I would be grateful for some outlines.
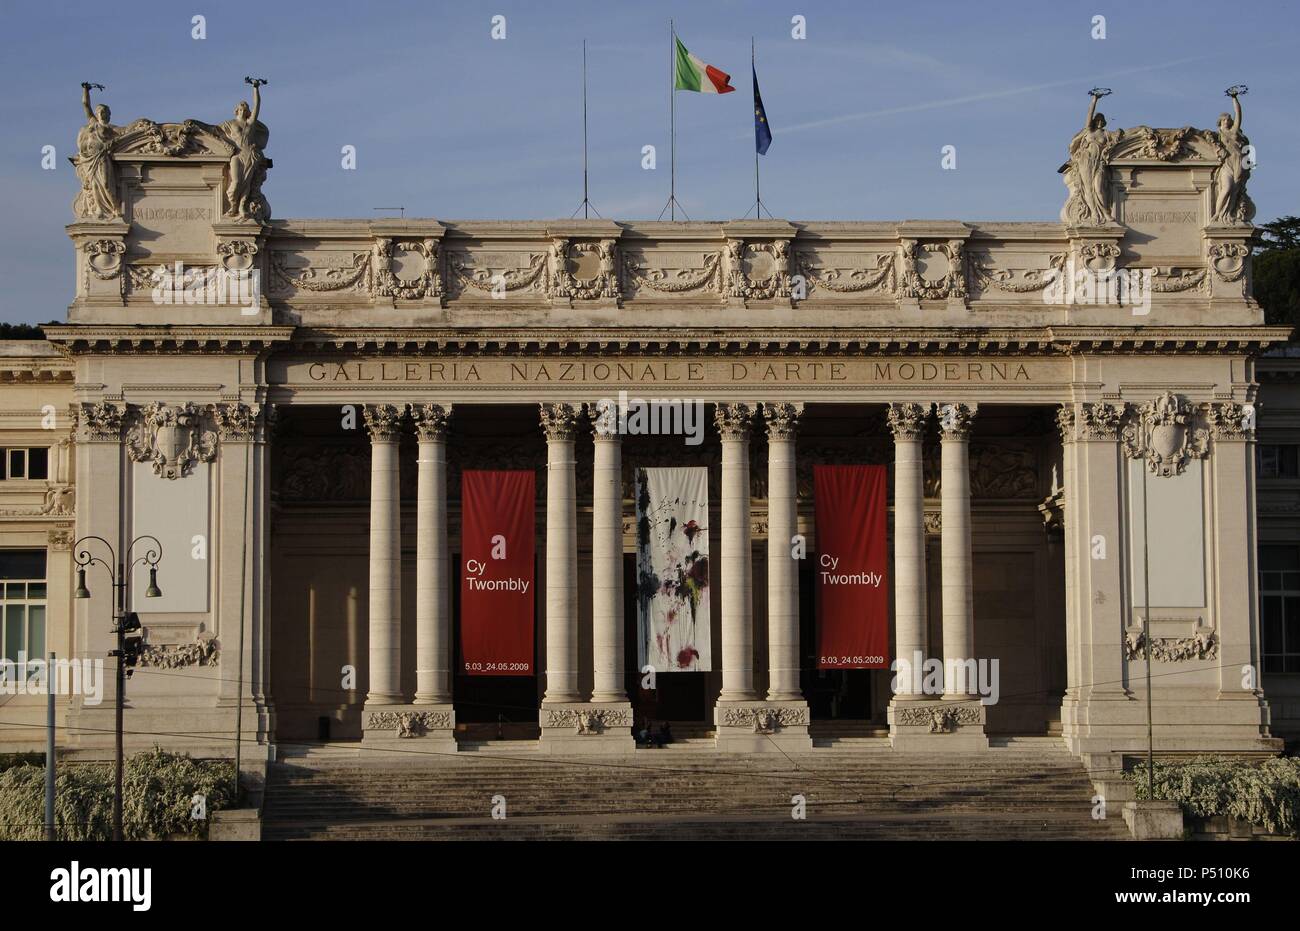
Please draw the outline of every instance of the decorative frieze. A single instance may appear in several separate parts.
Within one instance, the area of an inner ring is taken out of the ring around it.
[[[796,706],[783,706],[755,705],[753,706],[724,706],[720,709],[721,724],[725,727],[749,728],[755,734],[769,735],[790,727],[807,727],[809,719],[809,713],[806,705]]]
[[[134,411],[133,422],[126,435],[125,446],[128,457],[135,462],[150,462],[156,475],[173,480],[181,478],[191,473],[198,462],[212,462],[217,454],[217,432],[206,427],[202,408],[191,402],[176,405],[154,402]]]
[[[143,644],[138,661],[141,667],[165,669],[174,669],[192,666],[205,667],[215,667],[219,665],[221,650],[219,642],[214,638],[207,638],[185,644],[165,645]]]
[[[1153,661],[1168,662],[1181,662],[1191,660],[1217,660],[1219,641],[1217,632],[1210,628],[1198,628],[1193,636],[1182,638],[1166,638],[1152,637],[1151,642],[1151,656]],[[1126,631],[1125,644],[1126,657],[1129,661],[1146,659],[1146,634],[1139,628],[1132,628]]]
[[[731,237],[727,242],[727,266],[728,296],[743,300],[763,300],[790,296],[789,250],[790,242],[786,239],[752,242]]]
[[[928,727],[929,732],[937,734],[952,733],[964,725],[979,725],[982,720],[979,707],[974,703],[927,705],[919,705],[908,703],[898,703],[892,710],[894,722],[896,726]]]
[[[396,240],[381,236],[375,242],[372,252],[372,262],[374,270],[374,293],[379,296],[398,298],[406,300],[417,300],[440,297],[443,292],[439,267],[439,244],[437,239],[429,238],[414,240]],[[419,274],[414,277],[401,277],[394,268],[395,257],[406,253],[417,255],[422,263]]]
[[[1046,269],[1032,270],[1015,270],[1008,268],[996,268],[992,263],[992,256],[987,253],[969,255],[969,265],[972,279],[980,289],[1015,294],[1024,294],[1043,291],[1057,281],[1066,268],[1067,253],[1061,252],[1049,255]]]
[[[1208,453],[1208,431],[1199,424],[1198,409],[1189,402],[1172,392],[1166,391],[1154,399],[1137,406],[1122,431],[1123,446],[1128,458],[1146,460],[1150,472],[1158,476],[1165,477],[1182,474],[1189,460],[1204,458]]]
[[[432,710],[423,711],[400,711],[368,712],[366,716],[365,731],[392,730],[397,738],[418,738],[433,730],[449,730],[452,726],[452,715],[450,711]]]
[[[703,266],[698,269],[689,268],[670,270],[640,265],[632,255],[623,254],[623,270],[625,279],[630,280],[636,288],[664,294],[679,294],[701,291],[721,293],[722,267],[722,252],[709,252],[704,257]]]
[[[875,292],[892,297],[897,292],[895,256],[889,252],[877,255],[874,267],[859,268],[843,267],[825,267],[818,264],[818,254],[810,250],[799,250],[794,253],[794,262],[797,274],[803,277],[808,294],[818,289],[838,294],[850,294]]]
[[[611,729],[632,727],[633,723],[631,709],[623,707],[595,707],[591,708],[572,708],[544,709],[545,719],[542,726],[546,728],[571,728],[579,735],[598,735]]]

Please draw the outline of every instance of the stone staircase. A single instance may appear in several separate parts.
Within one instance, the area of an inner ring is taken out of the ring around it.
[[[270,765],[263,814],[263,837],[268,840],[645,839],[710,840],[741,839],[1127,839],[1120,810],[1101,822],[1091,819],[1092,788],[1081,765],[1054,740],[1043,738],[969,755],[894,753],[886,742],[793,754],[722,755],[690,745],[638,751],[630,760],[566,759],[539,754],[532,742],[496,742],[470,754],[388,753],[333,746],[303,753]],[[806,820],[791,818],[792,794],[806,797]],[[492,819],[493,796],[505,796],[507,818]]]

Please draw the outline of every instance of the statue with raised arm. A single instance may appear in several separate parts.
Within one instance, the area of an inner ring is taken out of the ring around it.
[[[269,217],[269,205],[261,193],[261,187],[270,163],[262,151],[269,140],[269,129],[259,121],[260,107],[260,87],[268,82],[263,79],[246,77],[244,81],[253,87],[253,107],[243,100],[236,106],[233,118],[222,123],[217,128],[234,150],[230,158],[226,186],[226,205],[224,213],[228,219],[264,220]]]
[[[77,155],[71,159],[82,187],[74,201],[74,216],[80,220],[110,220],[122,217],[122,207],[118,195],[112,152],[121,130],[110,123],[110,107],[101,103],[92,110],[90,99],[90,89],[104,90],[103,85],[82,82],[82,106],[88,121],[77,134]]]
[[[1254,205],[1244,191],[1252,163],[1247,151],[1250,142],[1241,131],[1242,111],[1239,97],[1247,92],[1245,85],[1235,85],[1224,91],[1232,100],[1233,114],[1224,113],[1219,117],[1216,137],[1223,159],[1213,173],[1211,187],[1211,224],[1236,225],[1249,223],[1254,213]]]
[[[1093,88],[1090,92],[1090,103],[1084,127],[1072,138],[1069,149],[1070,159],[1061,169],[1070,193],[1062,212],[1062,220],[1068,224],[1100,226],[1113,222],[1109,188],[1108,167],[1110,154],[1122,135],[1122,131],[1106,131],[1106,117],[1097,111],[1098,100],[1112,92],[1105,88]]]

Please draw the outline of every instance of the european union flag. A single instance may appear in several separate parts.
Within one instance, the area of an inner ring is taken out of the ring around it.
[[[772,140],[772,134],[768,123],[757,80],[756,71],[752,65],[753,85],[754,115],[755,138],[756,150],[758,154],[766,154]]]

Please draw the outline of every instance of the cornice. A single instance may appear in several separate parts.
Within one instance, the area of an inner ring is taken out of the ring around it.
[[[125,354],[148,353],[222,353],[241,352],[258,353],[289,342],[296,328],[290,326],[225,326],[66,325],[43,327],[47,339],[62,352],[73,355],[102,353]]]

